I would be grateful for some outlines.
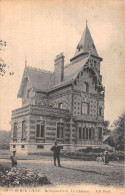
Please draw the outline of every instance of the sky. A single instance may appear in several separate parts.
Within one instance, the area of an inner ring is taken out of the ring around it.
[[[4,77],[0,77],[0,130],[10,130],[11,115],[11,111],[17,108],[21,107],[21,99],[16,97],[19,89],[25,65],[25,58],[28,65],[34,67],[52,71],[54,70],[54,59],[59,53],[64,52],[65,58],[65,65],[69,63],[75,52],[76,47],[81,37],[86,25],[86,18],[88,22],[88,26],[98,52],[99,56],[103,58],[103,62],[101,62],[101,73],[103,77],[103,84],[105,87],[105,120],[109,120],[111,125],[114,120],[125,111],[125,53],[124,55],[125,47],[125,0],[68,0],[23,0],[0,0],[0,40],[6,41],[7,45],[0,53],[0,57],[2,57],[7,64],[6,73]],[[9,75],[10,70],[14,72],[14,75]]]

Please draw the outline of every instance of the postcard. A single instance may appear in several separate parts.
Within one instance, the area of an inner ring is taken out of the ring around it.
[[[125,118],[125,58],[124,54],[125,48],[125,5],[123,0],[105,0],[101,1],[97,0],[72,0],[68,1],[64,0],[1,0],[0,3],[0,195],[19,194],[40,194],[49,195],[53,194],[64,195],[112,195],[124,195],[124,140]]]

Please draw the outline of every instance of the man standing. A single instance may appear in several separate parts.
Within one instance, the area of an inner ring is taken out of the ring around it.
[[[55,144],[50,150],[53,151],[54,161],[54,166],[56,166],[56,159],[58,163],[59,168],[60,166],[61,168],[60,161],[60,150],[62,149],[61,146],[58,146],[56,141]]]
[[[17,162],[16,151],[13,151],[13,155],[9,158],[11,158],[12,166],[12,167],[17,166]]]

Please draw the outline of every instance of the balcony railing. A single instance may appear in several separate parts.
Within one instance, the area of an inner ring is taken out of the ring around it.
[[[36,105],[29,105],[13,110],[12,113],[12,118],[23,116],[28,114],[32,114],[45,115],[58,116],[62,116],[62,117],[67,115],[68,113],[69,115],[69,111],[67,110],[57,108],[49,107],[51,106]]]

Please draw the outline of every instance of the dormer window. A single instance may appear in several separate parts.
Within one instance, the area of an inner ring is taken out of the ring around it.
[[[84,82],[83,84],[83,88],[84,92],[87,92],[88,94],[89,90],[89,86],[87,82]]]

